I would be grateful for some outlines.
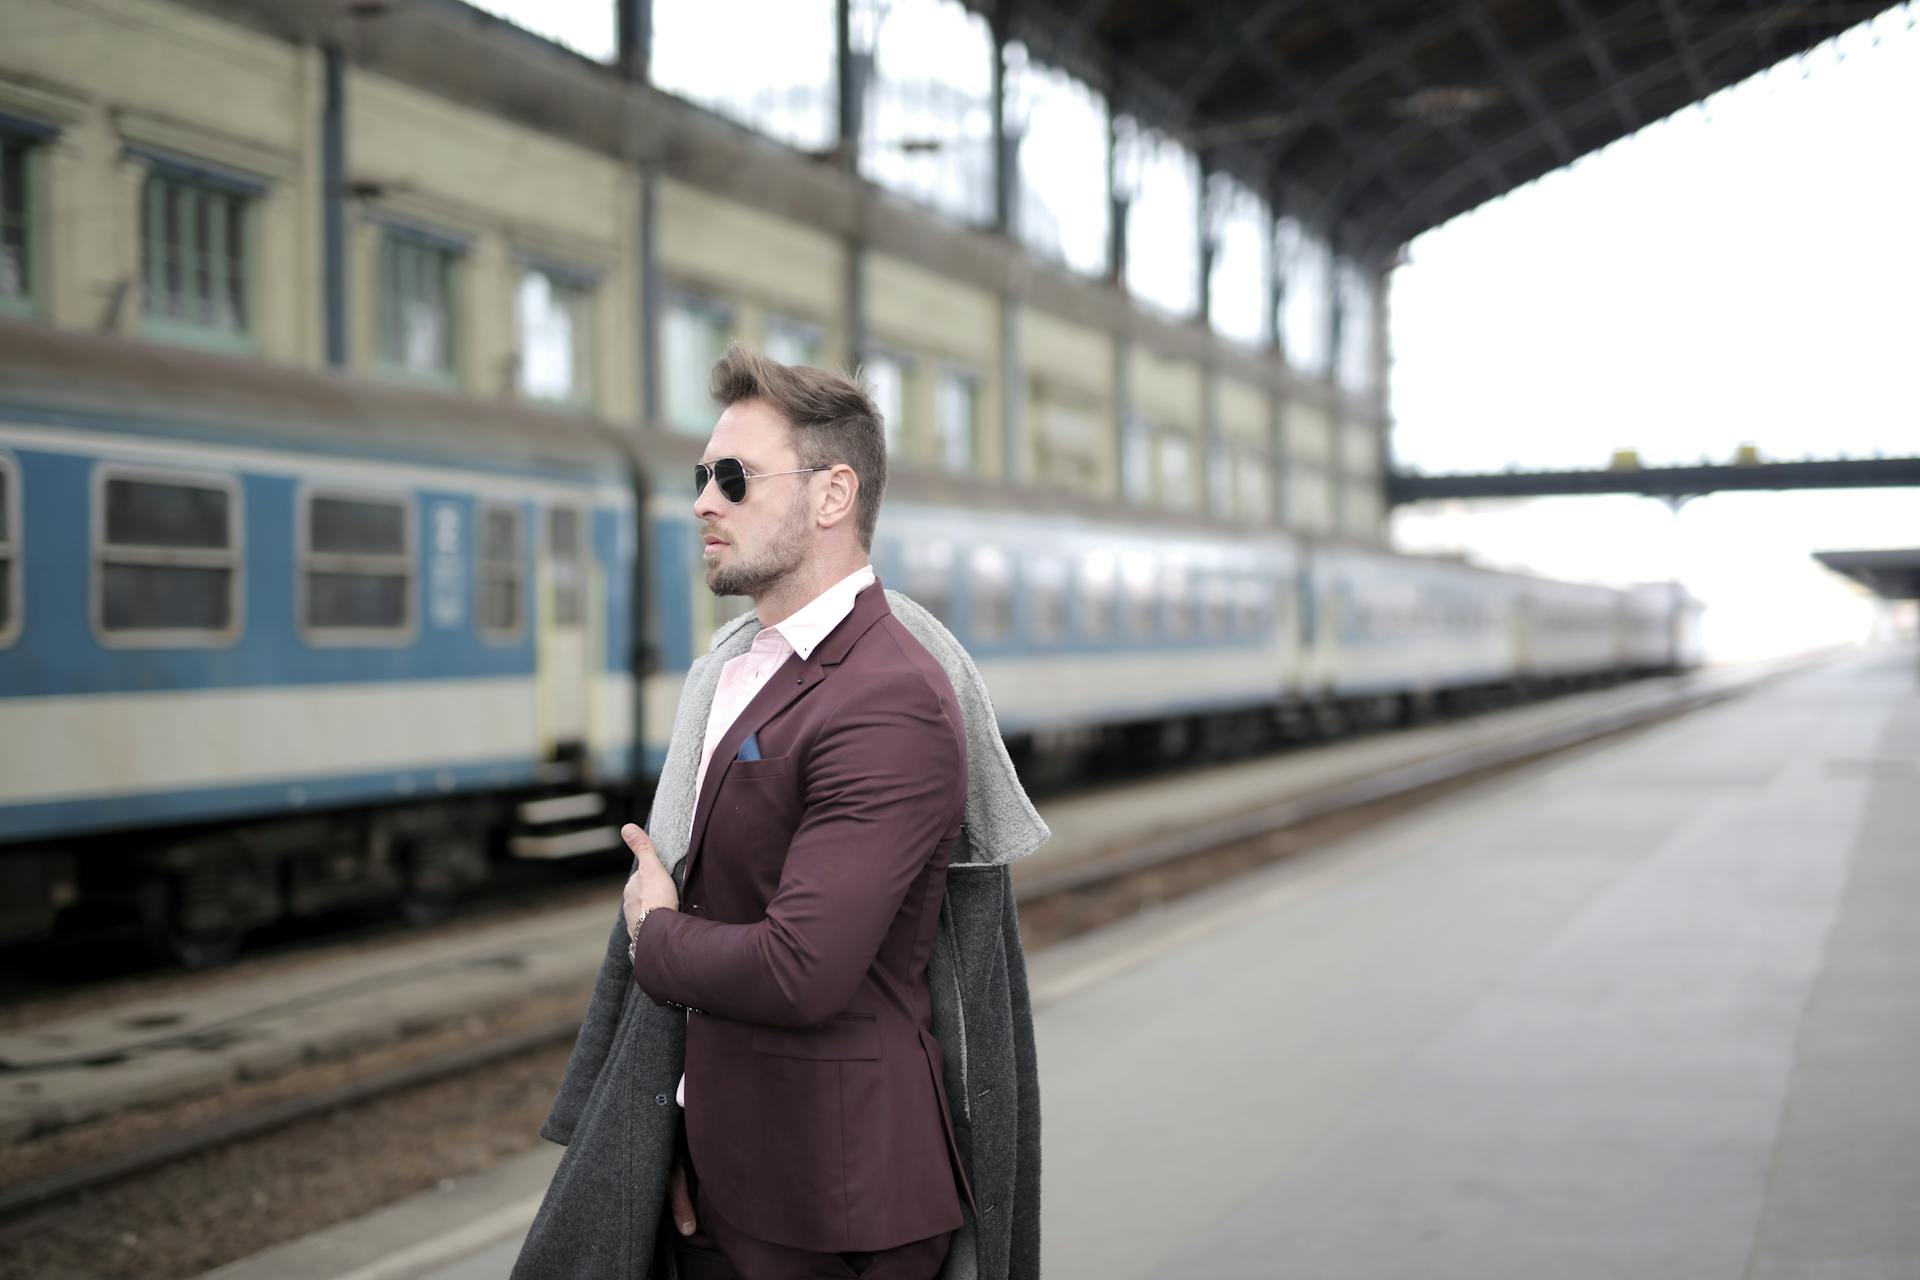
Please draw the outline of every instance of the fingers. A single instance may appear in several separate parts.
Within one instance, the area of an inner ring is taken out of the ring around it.
[[[688,1185],[688,1180],[684,1164],[676,1160],[672,1167],[670,1178],[670,1199],[673,1216],[678,1229],[682,1235],[691,1235],[697,1225]]]
[[[664,860],[644,830],[635,824],[629,823],[621,828],[621,835],[640,863],[635,872],[651,872],[656,866],[663,874],[671,874]]]

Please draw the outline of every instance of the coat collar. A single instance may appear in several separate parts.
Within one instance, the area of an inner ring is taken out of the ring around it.
[[[736,719],[717,744],[698,797],[688,844],[684,882],[690,878],[719,789],[745,740],[825,678],[830,669],[841,664],[856,642],[882,618],[892,615],[883,586],[877,581],[860,592],[850,613],[804,660],[795,653],[779,668]]]

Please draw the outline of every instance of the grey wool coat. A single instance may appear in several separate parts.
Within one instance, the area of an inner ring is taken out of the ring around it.
[[[1039,1275],[1039,1099],[1032,1017],[1009,868],[1050,834],[1027,799],[1004,747],[984,681],[958,641],[928,612],[898,592],[887,592],[891,610],[948,672],[966,723],[969,783],[962,834],[951,857],[940,925],[928,969],[935,1033],[945,1051],[945,1087],[980,1217],[957,1230],[940,1280],[1028,1280]],[[513,1269],[514,1280],[678,1280],[664,1210],[678,1121],[674,1092],[682,1069],[687,1014],[655,1003],[633,982],[623,921],[617,916],[573,1053],[542,1136],[567,1147]],[[722,664],[747,650],[760,625],[751,613],[719,629],[708,654],[692,663],[646,830],[677,877],[691,826],[698,753]]]

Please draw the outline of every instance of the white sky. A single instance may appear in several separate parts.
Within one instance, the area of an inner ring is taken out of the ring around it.
[[[1603,466],[1614,448],[1635,447],[1647,463],[1726,458],[1744,441],[1771,457],[1920,454],[1920,164],[1920,39],[1912,4],[1419,237],[1391,282],[1393,445],[1400,462],[1430,471]],[[1874,614],[1859,593],[1810,561],[1812,549],[1920,545],[1920,490],[1719,495],[1690,502],[1676,515],[1654,500],[1612,498],[1424,506],[1395,513],[1394,540],[1405,549],[1463,551],[1484,562],[1618,584],[1677,576],[1708,603],[1707,641],[1721,655],[1782,649],[1861,634]],[[656,72],[674,88],[699,96],[830,81],[832,30],[827,0],[657,0]],[[613,0],[479,0],[487,8],[594,57],[612,56]],[[1191,196],[1138,211],[1134,247],[1190,245]],[[1165,306],[1187,301],[1191,265],[1171,260],[1130,271]],[[726,41],[709,61],[690,54],[706,41],[717,9],[733,8],[757,38]],[[1075,159],[1093,176],[1102,158],[1058,155],[1062,140],[1035,131],[1022,162],[1055,171]],[[1086,181],[1090,207],[1053,210],[1066,225],[1094,220],[1101,195]],[[925,17],[904,5],[894,20]]]
[[[1744,441],[1771,458],[1920,453],[1920,319],[1920,175],[1912,158],[1920,141],[1920,38],[1909,6],[1661,123],[1416,239],[1392,282],[1394,451],[1401,462],[1431,471],[1604,466],[1613,448],[1635,447],[1647,463],[1727,458]],[[1461,550],[1495,563],[1612,583],[1677,575],[1709,604],[1708,642],[1724,656],[1856,636],[1873,614],[1854,591],[1809,561],[1812,549],[1920,545],[1920,490],[1719,495],[1686,504],[1676,518],[1659,502],[1628,497],[1419,507],[1395,514],[1395,539],[1406,549]]]

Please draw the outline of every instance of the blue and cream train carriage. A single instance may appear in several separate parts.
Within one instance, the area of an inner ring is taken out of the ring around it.
[[[684,670],[716,625],[745,601],[713,601],[701,583],[689,479],[702,442],[507,402],[486,402],[177,349],[0,323],[0,942],[40,938],[69,918],[105,911],[140,920],[188,960],[225,955],[248,926],[376,897],[434,911],[504,858],[565,858],[617,847],[616,822],[638,812],[662,759]],[[979,661],[1008,736],[1032,752],[1246,740],[1328,709],[1387,706],[1515,681],[1579,679],[1684,664],[1678,597],[1566,585],[1115,504],[1073,504],[985,481],[896,475],[873,552],[882,577],[945,617]]]

